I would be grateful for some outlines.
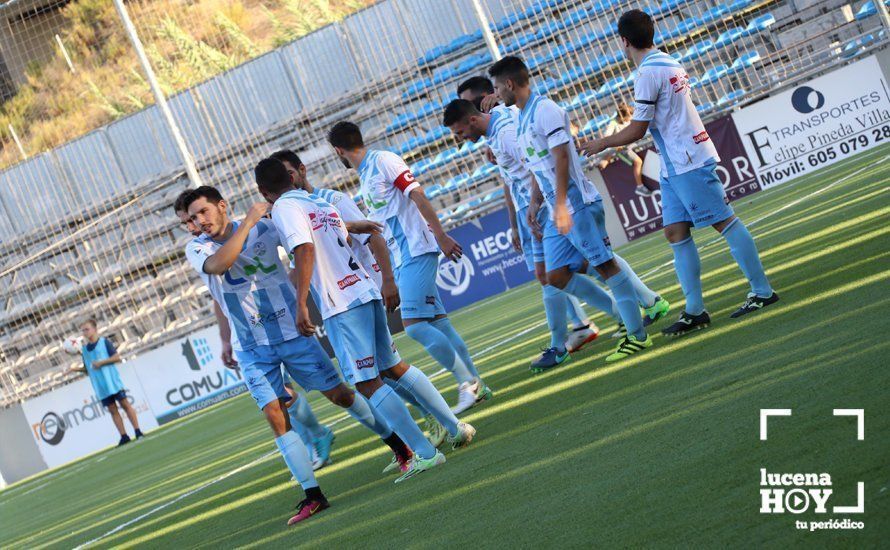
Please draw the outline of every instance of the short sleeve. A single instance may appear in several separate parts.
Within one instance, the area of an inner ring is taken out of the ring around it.
[[[397,155],[393,154],[380,155],[379,162],[379,166],[387,182],[407,196],[414,189],[421,186],[415,179],[410,169],[403,159]]]
[[[307,217],[303,209],[294,201],[285,199],[276,203],[272,211],[272,219],[274,224],[277,229],[280,239],[287,252],[290,253],[297,247],[306,243],[312,242],[312,234]]]
[[[104,339],[104,340],[107,353],[109,357],[114,356],[117,352],[116,348],[112,342],[107,338]]]
[[[205,261],[214,254],[211,243],[195,239],[188,243],[185,250],[186,259],[199,274],[204,275],[205,273],[204,269],[203,269]]]
[[[653,120],[655,115],[655,106],[659,94],[658,83],[652,72],[641,70],[635,81],[634,88],[634,109],[633,120],[649,122]]]
[[[535,125],[538,132],[546,138],[548,146],[551,149],[560,145],[572,142],[572,137],[567,124],[565,113],[556,103],[551,100],[542,100],[535,114]]]
[[[367,218],[351,198],[341,192],[337,202],[333,204],[340,214],[342,220],[347,223],[367,220]],[[356,239],[363,244],[367,244],[371,234],[350,234],[354,240]]]

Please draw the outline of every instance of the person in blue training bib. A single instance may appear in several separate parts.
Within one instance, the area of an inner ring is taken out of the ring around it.
[[[85,342],[82,347],[82,354],[83,366],[71,369],[87,374],[94,390],[96,397],[108,411],[120,435],[118,446],[129,443],[131,439],[127,433],[118,407],[123,408],[134,430],[136,440],[145,436],[140,429],[136,412],[128,398],[116,366],[121,360],[120,356],[114,346],[107,338],[99,336],[96,319],[88,319],[81,324],[80,329]]]
[[[622,14],[618,22],[618,32],[625,55],[639,68],[634,83],[634,117],[627,127],[613,135],[583,143],[582,149],[585,154],[595,155],[607,148],[625,146],[643,138],[648,130],[652,135],[661,159],[660,183],[664,232],[673,250],[675,271],[686,299],[686,305],[677,322],[662,332],[670,336],[679,336],[710,325],[710,317],[703,304],[700,256],[691,234],[691,228],[711,226],[724,237],[734,258],[749,282],[750,290],[743,304],[729,316],[735,318],[757,311],[778,301],[779,297],[768,281],[752,236],[730,206],[716,169],[719,156],[691,98],[691,87],[687,73],[675,59],[657,49],[654,44],[654,22],[651,16],[636,8]]]
[[[229,221],[227,204],[217,189],[207,186],[184,191],[176,201],[202,230],[202,235],[186,245],[186,257],[196,272],[206,274],[205,281],[212,296],[222,308],[234,334],[233,349],[248,388],[274,433],[276,444],[287,466],[306,493],[287,525],[299,524],[330,506],[314,476],[309,453],[298,434],[292,431],[285,404],[291,399],[285,389],[281,368],[282,363],[290,377],[307,391],[317,390],[384,439],[391,449],[407,456],[410,450],[366,401],[344,385],[332,363],[316,339],[301,335],[296,327],[296,293],[278,253],[280,242],[272,222],[263,218],[270,208],[270,204],[254,204],[241,222]]]
[[[319,310],[343,375],[414,451],[409,469],[395,481],[400,482],[445,462],[445,457],[424,436],[398,394],[382,382],[380,375],[391,378],[409,392],[450,431],[453,448],[465,446],[473,440],[476,431],[471,425],[458,421],[436,388],[423,372],[402,360],[395,347],[388,326],[382,296],[364,269],[352,256],[349,246],[349,232],[338,211],[323,199],[296,188],[293,178],[278,159],[267,158],[255,167],[256,186],[265,199],[273,204],[272,221],[285,247],[293,256],[294,269],[290,273],[296,292],[296,326],[304,336],[310,337],[317,331],[309,316],[307,301],[310,293]],[[391,266],[384,256],[380,267],[385,277],[390,276]]]
[[[391,271],[384,277],[377,258],[381,257],[383,262],[389,262],[389,252],[385,239],[379,234],[350,234],[350,247],[354,257],[364,268],[380,291],[389,311],[394,311],[400,301],[398,287]],[[339,213],[343,222],[366,221],[366,217],[352,199],[344,193],[336,190],[316,187],[309,182],[306,167],[296,152],[289,150],[281,150],[273,153],[270,157],[282,163],[293,181],[296,188],[304,190],[311,195],[318,196],[333,206]],[[415,406],[423,416],[426,431],[433,446],[439,448],[449,434],[446,429],[434,416],[390,378],[383,378],[384,383],[390,386],[407,402]],[[397,462],[396,456],[383,472],[388,472],[398,468],[404,471],[405,465]]]
[[[605,228],[605,212],[601,196],[585,174],[575,147],[568,113],[553,101],[532,91],[528,68],[520,58],[508,55],[489,67],[489,75],[493,78],[497,95],[508,106],[516,105],[520,110],[518,135],[523,164],[535,175],[528,216],[533,220],[541,203],[545,203],[550,215],[551,227],[545,229],[543,242],[547,264],[560,260],[561,252],[553,247],[559,244],[556,234],[564,235],[610,289],[626,331],[614,352],[606,357],[607,362],[619,361],[651,347],[653,343],[645,328],[645,324],[638,305],[644,285],[628,264],[619,262],[613,255],[610,240]],[[548,279],[549,283],[592,304],[596,303],[600,289],[592,280],[568,269],[551,270],[548,264]],[[666,304],[659,313],[663,316]]]
[[[401,300],[401,313],[406,333],[422,345],[441,366],[452,373],[458,383],[458,404],[452,409],[457,415],[493,396],[491,389],[484,383],[463,339],[456,330],[448,317],[436,283],[440,250],[447,260],[461,261],[462,247],[446,233],[434,209],[410,169],[401,157],[389,151],[369,149],[365,144],[360,128],[352,122],[340,121],[328,131],[328,141],[345,164],[358,170],[361,194],[369,213],[368,218],[383,225]]]

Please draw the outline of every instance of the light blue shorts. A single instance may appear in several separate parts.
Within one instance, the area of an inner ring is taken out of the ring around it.
[[[342,373],[350,385],[374,379],[382,371],[391,368],[400,362],[401,358],[393,342],[382,300],[374,300],[333,316],[325,320],[325,329],[338,361]]]
[[[548,225],[545,229],[544,242],[546,263],[548,271],[567,266],[573,271],[579,271],[585,259],[591,266],[600,265],[613,258],[609,237],[605,229],[605,217],[602,201],[598,200],[574,211],[572,215],[573,226],[568,235],[561,235],[558,231],[554,222],[548,220]]]
[[[663,226],[684,222],[692,223],[696,227],[709,226],[727,219],[735,213],[730,205],[721,181],[716,171],[716,163],[709,164],[682,174],[661,178],[660,184],[663,219]]]
[[[399,290],[401,303],[400,310],[403,319],[423,319],[432,318],[446,313],[436,282],[439,262],[439,253],[428,253],[407,259],[394,273]]]
[[[282,364],[292,379],[306,391],[327,391],[339,385],[342,381],[333,364],[318,341],[313,337],[300,337],[271,345],[261,345],[249,350],[235,352],[243,376],[250,392],[260,409],[278,399],[290,399],[285,390],[281,369]]]
[[[544,262],[544,252],[542,243],[535,238],[529,226],[526,218],[528,208],[526,207],[516,212],[516,222],[518,234],[524,257],[529,271],[535,271],[535,263],[539,263]],[[543,213],[543,218],[546,218],[546,209],[541,207],[538,211],[538,219],[542,222],[542,211]]]

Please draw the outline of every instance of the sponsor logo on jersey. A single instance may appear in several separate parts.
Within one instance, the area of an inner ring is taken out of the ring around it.
[[[373,356],[369,356],[364,358],[358,359],[355,362],[357,369],[370,368],[374,366],[375,361]]]
[[[674,76],[669,79],[672,89],[673,93],[679,93],[689,89],[689,78],[687,74],[683,74],[682,76]]]
[[[425,303],[431,305],[435,305],[436,302],[435,297],[436,296],[426,296],[425,299]]]
[[[332,211],[317,210],[313,212],[309,212],[309,217],[311,226],[314,231],[324,228],[326,231],[328,227],[341,227],[341,221],[337,213]]]
[[[699,144],[707,141],[710,139],[708,134],[707,131],[703,131],[698,134],[694,135],[693,138],[694,143]]]
[[[361,280],[356,274],[350,274],[345,277],[337,282],[339,289],[342,290],[357,283]]]
[[[265,316],[258,312],[250,314],[248,317],[248,322],[254,327],[264,327],[266,323],[276,321],[285,317],[287,309],[283,308],[265,315]]]

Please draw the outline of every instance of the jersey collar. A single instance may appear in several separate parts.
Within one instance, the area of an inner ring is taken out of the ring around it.
[[[502,114],[498,111],[492,110],[487,127],[486,128],[485,134],[488,138],[492,135],[492,131],[496,122]]]
[[[365,155],[356,170],[360,173],[364,171],[370,161],[370,158],[375,151],[368,149]]]

